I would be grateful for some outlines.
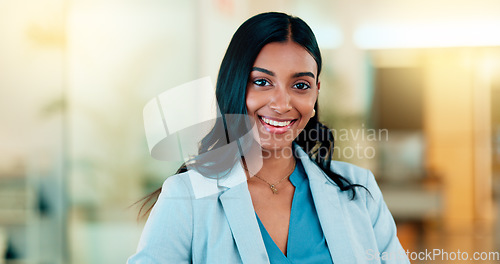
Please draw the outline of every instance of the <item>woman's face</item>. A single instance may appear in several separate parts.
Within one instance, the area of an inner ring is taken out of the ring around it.
[[[313,57],[300,45],[292,41],[269,43],[262,48],[255,61],[247,83],[246,104],[248,113],[253,122],[255,122],[261,147],[268,150],[276,150],[291,146],[293,141],[305,127],[312,115],[315,103],[317,99],[320,84],[317,80],[317,64]]]

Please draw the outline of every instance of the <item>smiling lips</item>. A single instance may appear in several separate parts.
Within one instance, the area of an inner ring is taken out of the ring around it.
[[[290,128],[292,124],[294,124],[297,119],[285,120],[276,120],[260,116],[259,115],[259,119],[264,126],[268,132],[279,134],[284,133]]]

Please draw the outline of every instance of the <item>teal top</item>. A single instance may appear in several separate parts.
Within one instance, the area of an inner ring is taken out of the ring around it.
[[[287,256],[285,256],[272,239],[257,215],[258,222],[262,236],[271,264],[310,263],[320,263],[324,264],[333,263],[319,220],[312,196],[306,173],[299,159],[297,159],[297,164],[295,169],[290,176],[290,181],[295,187],[291,209],[287,247]]]

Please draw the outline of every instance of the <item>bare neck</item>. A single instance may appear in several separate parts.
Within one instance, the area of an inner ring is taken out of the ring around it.
[[[290,174],[294,170],[295,166],[295,159],[293,155],[293,151],[291,146],[283,149],[268,151],[270,150],[262,150],[262,167],[257,173],[258,176],[265,179],[270,182],[275,182]]]

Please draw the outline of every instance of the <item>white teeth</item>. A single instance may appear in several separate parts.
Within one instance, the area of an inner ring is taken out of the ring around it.
[[[292,121],[285,121],[281,122],[273,120],[268,119],[263,117],[260,118],[264,121],[264,122],[273,126],[282,127],[288,126]]]

